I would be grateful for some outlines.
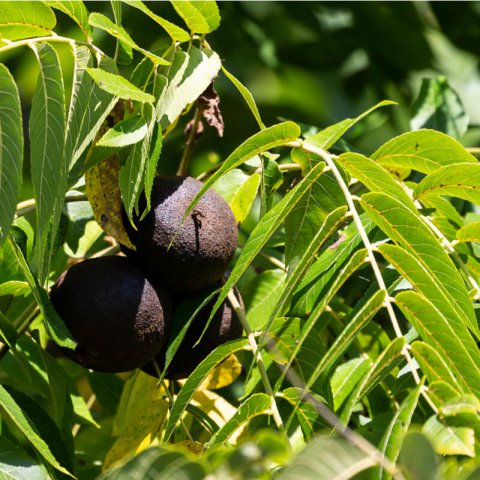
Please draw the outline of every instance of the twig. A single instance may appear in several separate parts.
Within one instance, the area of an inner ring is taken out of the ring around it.
[[[21,202],[17,204],[16,215],[15,213],[16,218],[23,216],[35,210],[36,208],[36,200],[32,198]],[[88,201],[88,196],[81,194],[67,194],[65,197],[65,202],[69,203],[73,202]]]
[[[196,140],[197,130],[203,114],[203,109],[197,105],[190,132],[188,138],[186,142],[184,151],[178,168],[177,175],[186,175],[188,170],[188,166],[193,152],[193,148]]]
[[[258,367],[266,394],[271,397],[272,415],[279,430],[284,430],[284,425],[278,409],[273,391],[261,353],[259,349],[254,335],[249,325],[244,311],[234,294],[233,290],[230,290],[227,297],[241,324],[247,335],[254,360]]]

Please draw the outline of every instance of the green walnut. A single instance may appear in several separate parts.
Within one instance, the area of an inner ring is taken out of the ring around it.
[[[140,269],[125,257],[111,256],[87,260],[74,265],[61,274],[51,290],[50,297],[54,307],[69,329],[78,344],[74,351],[65,349],[65,353],[76,362],[87,368],[105,372],[122,372],[138,368],[154,358],[163,348],[167,339],[167,330],[172,314],[172,307],[169,293],[161,287],[151,283]]]
[[[173,176],[158,176],[154,181],[151,198],[151,210],[143,220],[135,219],[136,231],[125,218],[125,223],[130,239],[136,248],[136,252],[124,248],[125,253],[141,265],[171,291],[181,293],[201,291],[217,284],[224,274],[235,252],[237,245],[238,230],[234,215],[225,200],[213,190],[209,189],[200,199],[192,211],[182,223],[184,215],[192,200],[202,187],[203,183],[191,177]]]

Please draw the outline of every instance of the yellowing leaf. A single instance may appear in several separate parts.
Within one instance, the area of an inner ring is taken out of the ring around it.
[[[85,174],[86,192],[94,212],[95,218],[105,232],[113,237],[120,243],[132,249],[135,249],[129,238],[124,226],[122,218],[122,202],[119,184],[119,161],[117,156],[112,156],[89,169]]]
[[[145,410],[131,421],[124,429],[107,454],[102,468],[104,472],[117,462],[124,460],[139,453],[152,445],[162,426],[168,411],[168,403],[163,400],[159,399],[151,402]]]
[[[162,399],[165,394],[163,387],[158,385],[158,379],[146,374],[138,369],[126,382],[122,392],[120,401],[114,421],[113,428],[113,435],[121,435],[124,430],[142,413],[148,409],[149,405],[157,400]]]
[[[192,403],[200,408],[221,428],[236,412],[236,408],[222,397],[214,392],[207,390],[198,390],[193,394]]]
[[[242,368],[241,364],[236,356],[232,354],[228,357],[213,370],[209,374],[200,387],[200,390],[213,390],[225,387],[231,384],[239,377]]]

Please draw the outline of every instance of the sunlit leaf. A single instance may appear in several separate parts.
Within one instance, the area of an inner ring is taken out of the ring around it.
[[[30,2],[21,4],[17,2],[9,1],[11,2],[3,2],[0,11],[0,38],[4,38],[11,41],[25,38],[46,36],[51,34],[51,30],[55,27],[56,19],[52,11],[48,6],[41,2]],[[0,40],[0,45],[4,44]]]
[[[52,254],[52,244],[58,228],[67,184],[67,162],[64,155],[65,137],[65,96],[62,71],[56,51],[47,42],[31,46],[40,66],[40,73],[32,104],[29,123],[31,173],[33,187],[36,203],[37,225],[36,234],[36,267],[39,280],[43,285],[49,270],[50,258]],[[48,237],[50,233],[50,243]]]
[[[156,399],[149,402],[142,411],[125,426],[117,439],[107,454],[102,467],[104,471],[110,468],[115,464],[131,457],[150,447],[152,443],[162,427],[168,411],[169,403],[161,399]]]
[[[14,80],[7,68],[0,63],[0,93],[2,100],[0,104],[0,219],[0,246],[4,243],[9,233],[16,209],[16,204],[19,198],[22,179],[23,151],[23,137],[22,118],[19,93]]]
[[[371,367],[371,360],[364,358],[354,358],[338,366],[330,379],[335,412],[339,409],[345,400],[353,391],[360,380],[364,377],[366,373]]]
[[[45,290],[37,283],[18,245],[14,242],[10,236],[8,241],[12,249],[12,252],[21,269],[23,274],[29,285],[47,326],[49,332],[53,339],[60,345],[68,348],[75,349],[76,343],[68,329],[53,307]]]
[[[76,0],[72,1],[64,0],[49,0],[44,2],[49,6],[58,10],[66,14],[80,27],[88,38],[91,34],[91,29],[88,23],[88,11],[83,2]]]
[[[144,92],[136,87],[122,76],[108,72],[101,68],[96,68],[86,67],[85,70],[92,78],[98,86],[101,89],[117,97],[127,100],[132,100],[147,103],[152,103],[155,99],[152,95]]]
[[[437,453],[444,455],[465,455],[471,457],[475,457],[474,443],[475,441],[473,429],[464,427],[457,428],[444,425],[436,416],[432,416],[422,427],[422,431],[432,443]]]
[[[147,132],[147,123],[141,115],[136,115],[120,122],[116,124],[103,135],[101,139],[97,143],[98,146],[113,147],[123,147],[137,143],[143,139]]]
[[[46,470],[29,456],[25,451],[6,438],[0,436],[0,478],[7,480],[48,480],[49,476]]]
[[[397,244],[419,260],[423,268],[441,287],[444,293],[455,307],[455,311],[462,317],[464,323],[479,337],[480,333],[469,296],[463,280],[458,271],[440,243],[418,216],[400,202],[389,195],[384,193],[369,193],[362,196],[361,203],[368,216]]]
[[[245,423],[254,417],[260,415],[267,415],[271,414],[271,397],[262,393],[258,393],[252,395],[239,406],[234,415],[222,428],[215,433],[207,444],[208,449],[209,448],[220,445],[228,441],[228,440],[233,433]]]
[[[473,222],[465,225],[458,230],[457,229],[456,238],[459,242],[480,242],[480,222]]]
[[[453,328],[444,313],[435,308],[428,299],[413,291],[405,291],[396,295],[395,302],[426,343],[439,352],[445,362],[466,391],[470,391],[478,396],[480,395],[480,353],[475,342],[466,328],[458,326]]]
[[[348,118],[341,121],[326,128],[315,134],[307,136],[308,142],[319,147],[327,150],[331,147],[352,127],[371,113],[379,108],[386,106],[396,105],[396,102],[385,100],[375,105],[355,118]]]
[[[202,1],[182,1],[172,0],[172,4],[179,15],[185,22],[193,34],[194,33],[209,33],[217,29],[220,23],[220,16],[218,8],[215,1],[210,0]]]
[[[140,52],[149,58],[153,63],[161,65],[169,65],[170,62],[138,46],[123,27],[114,23],[107,17],[97,12],[92,12],[89,17],[89,24],[94,27],[102,29],[120,41],[125,45]]]
[[[60,465],[53,455],[49,447],[39,435],[36,430],[32,427],[31,422],[26,416],[20,407],[4,387],[0,385],[0,408],[3,414],[9,418],[18,428],[42,458],[59,471],[68,475],[70,475],[68,471]]]
[[[176,52],[168,72],[168,85],[162,93],[157,108],[157,119],[165,129],[168,125],[173,124],[187,106],[195,101],[207,88],[212,82],[219,72],[221,65],[220,57],[214,52],[205,52],[193,46],[187,53],[179,49]]]
[[[136,0],[121,0],[125,3],[130,6],[138,9],[148,16],[162,27],[174,41],[185,42],[190,40],[190,35],[186,31],[174,24],[166,20],[152,12],[142,1]]]
[[[440,195],[444,195],[461,198],[475,204],[480,205],[480,165],[469,163],[455,163],[438,169],[424,178],[416,187],[414,193],[416,197],[421,199],[422,195],[433,193]]]
[[[401,167],[410,168],[428,174],[441,167],[452,164],[464,162],[477,163],[477,159],[472,155],[458,142],[452,138],[442,133],[432,130],[424,129],[406,133],[392,139],[387,142],[371,155],[371,158],[386,167]]]
[[[234,85],[240,93],[249,107],[252,113],[260,128],[261,129],[267,128],[266,127],[262,120],[259,112],[254,98],[250,91],[234,76],[222,66],[222,71],[226,76]]]

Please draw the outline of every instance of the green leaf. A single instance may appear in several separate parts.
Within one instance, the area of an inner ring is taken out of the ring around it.
[[[191,47],[187,53],[177,49],[167,76],[168,80],[168,84],[165,90],[163,91],[157,106],[157,121],[159,121],[164,129],[169,125],[174,123],[188,105],[192,103],[203,93],[216,77],[221,67],[221,61],[219,56],[214,52],[205,52],[195,47]]]
[[[338,161],[343,168],[353,177],[354,177],[366,186],[371,192],[381,192],[389,194],[404,204],[404,205],[412,210],[416,210],[412,200],[408,195],[400,183],[396,181],[392,175],[387,170],[377,163],[366,157],[360,154],[351,152],[347,152],[338,157]]]
[[[247,175],[238,169],[234,169],[219,178],[212,186],[226,201],[229,205],[235,217],[237,223],[241,224],[245,220],[249,213],[257,194],[261,178],[260,174]]]
[[[220,177],[229,171],[241,165],[250,159],[263,152],[268,150],[288,143],[297,139],[300,134],[300,128],[294,123],[289,121],[278,124],[272,126],[255,134],[244,142],[231,153],[218,170],[208,179],[192,201],[184,216],[185,219],[193,209],[200,198]],[[322,172],[319,172],[320,169],[316,169],[316,175],[320,176]],[[309,184],[308,188],[312,187]]]
[[[75,1],[61,0],[49,0],[44,2],[49,6],[58,10],[64,13],[70,17],[81,29],[88,38],[91,34],[91,29],[88,23],[88,18],[89,14],[87,9],[82,1],[74,0]]]
[[[293,387],[289,387],[284,390],[276,394],[277,397],[286,399],[295,409],[295,413],[298,419],[305,437],[307,439],[311,437],[322,425],[320,417],[315,407],[304,399],[304,389]],[[318,402],[325,403],[324,399],[314,393],[310,393]]]
[[[321,374],[328,375],[338,361],[342,356],[358,334],[379,310],[383,307],[386,296],[386,292],[382,290],[378,290],[373,296],[363,301],[357,305],[350,315],[350,321],[347,320],[347,325],[333,343],[316,368],[306,385],[309,389]]]
[[[0,436],[0,477],[3,480],[48,480],[49,478],[48,474],[43,467],[36,462],[20,448],[6,438]]]
[[[266,127],[262,120],[259,112],[254,98],[250,91],[232,74],[222,65],[222,71],[226,76],[233,84],[237,89],[242,96],[249,107],[254,117],[257,122],[260,129],[265,129]]]
[[[263,393],[258,393],[251,396],[240,405],[233,416],[214,434],[206,445],[206,448],[212,448],[226,443],[230,437],[239,428],[253,418],[259,415],[271,415],[271,397]]]
[[[285,218],[285,260],[289,268],[297,263],[304,253],[304,251],[315,237],[322,224],[330,213],[346,203],[345,197],[335,177],[332,172],[325,172],[314,184],[305,197],[297,204],[295,209]]]
[[[306,194],[313,183],[324,172],[324,164],[318,164],[315,168],[311,170],[303,180],[293,189],[273,208],[267,213],[255,227],[243,249],[241,254],[221,292],[212,310],[212,315],[225,299],[229,290],[233,287],[268,240],[278,228],[284,218],[295,206],[298,201]],[[191,204],[196,201],[196,197]],[[264,130],[261,134],[268,130]],[[204,189],[203,187],[200,192]]]
[[[472,305],[462,278],[441,244],[417,215],[407,208],[400,202],[387,194],[375,193],[370,193],[362,196],[361,203],[367,215],[397,244],[403,248],[409,253],[417,258],[423,268],[442,288],[449,300],[455,307],[456,312],[462,316],[464,322],[476,335],[480,336]]]
[[[468,127],[469,119],[458,93],[451,87],[446,77],[441,76],[436,78],[423,78],[419,96],[412,108],[412,117],[410,122],[412,130],[417,130],[423,128],[430,128],[445,133],[454,137],[459,138],[465,134]]]
[[[295,457],[291,465],[284,468],[277,476],[278,480],[319,480],[348,479],[376,464],[375,460],[344,439],[325,435],[319,435],[308,443],[306,448]]]
[[[143,120],[147,126],[147,131],[141,143],[139,142],[134,145],[124,165],[120,168],[119,183],[123,201],[127,215],[131,223],[133,224],[132,214],[138,202],[144,177],[145,170],[147,166],[149,158],[151,136],[155,125],[153,108],[146,104],[143,114]]]
[[[344,207],[340,207],[328,215],[308,246],[304,250],[302,255],[299,259],[298,263],[289,266],[287,280],[283,292],[276,305],[272,313],[271,322],[275,316],[279,316],[285,314],[284,310],[290,301],[294,291],[302,280],[308,268],[314,260],[317,253],[334,232],[338,229],[339,224],[344,220],[347,209]],[[265,328],[265,333],[270,329],[270,322]]]
[[[0,311],[0,337],[3,343],[5,343],[9,348],[13,348],[16,342],[17,338],[17,330],[6,316]]]
[[[379,447],[382,453],[394,463],[396,463],[405,436],[409,428],[422,391],[423,386],[423,382],[420,382],[409,394],[402,403],[399,408],[395,413],[383,437]],[[380,472],[383,473],[383,477],[391,478],[384,473],[382,468],[380,466]]]
[[[313,263],[295,292],[293,298],[291,310],[293,314],[300,316],[309,315],[318,302],[323,291],[333,280],[338,275],[345,263],[349,261],[353,253],[362,243],[357,227],[353,222],[343,230],[339,236],[338,241],[323,251],[318,259]],[[367,235],[373,228],[373,223],[362,213],[361,220]],[[351,270],[349,274],[354,273]],[[355,268],[359,268],[358,264]]]
[[[338,366],[332,376],[330,382],[334,404],[334,410],[338,411],[342,404],[353,391],[360,380],[364,377],[366,373],[371,367],[371,361],[366,358],[354,358]]]
[[[127,480],[136,478],[141,479],[170,480],[184,480],[205,478],[206,474],[203,467],[198,463],[191,460],[182,451],[169,450],[165,448],[149,448],[130,459],[124,464],[103,473],[97,480]]]
[[[40,74],[32,103],[29,125],[31,174],[36,206],[36,265],[41,285],[45,280],[48,274],[53,242],[57,231],[64,202],[64,196],[67,186],[67,163],[64,152],[65,140],[65,96],[62,72],[56,51],[47,43],[31,45],[40,66]],[[50,233],[50,243],[48,237]]]
[[[322,294],[319,300],[303,324],[301,334],[297,340],[295,348],[284,370],[287,370],[295,360],[303,344],[311,333],[320,317],[324,312],[326,306],[347,279],[361,266],[366,262],[366,250],[362,249],[355,252],[348,260],[344,266],[336,272],[336,275],[331,283],[328,284],[326,289]],[[278,389],[280,387],[284,374],[277,383]],[[324,357],[322,361],[326,361]],[[321,362],[317,362],[317,366]]]
[[[80,176],[84,166],[84,158],[82,162],[80,157],[98,133],[105,120],[117,102],[118,98],[111,95],[98,87],[86,72],[86,68],[93,65],[93,57],[88,47],[73,45],[74,63],[74,72],[72,90],[68,114],[65,150],[65,155],[68,162],[70,172],[69,185],[75,184]],[[102,57],[99,66],[103,69],[115,73],[117,68],[112,60],[107,57]]]
[[[480,165],[468,163],[455,163],[438,169],[423,179],[416,187],[414,193],[415,197],[421,199],[422,195],[433,193],[439,195],[444,195],[461,198],[475,204],[480,205]]]
[[[261,195],[260,219],[269,210],[271,209],[274,203],[274,192],[280,188],[283,183],[283,174],[274,156],[265,153],[260,156],[262,162]]]
[[[424,341],[435,349],[440,355],[463,387],[464,391],[468,391],[480,396],[480,353],[475,342],[466,328],[454,327],[450,324],[444,312],[439,311],[428,299],[413,291],[405,291],[396,295],[395,303],[402,311],[408,320],[415,328]]]
[[[391,263],[400,274],[420,293],[430,300],[437,309],[444,314],[453,329],[465,329],[465,324],[474,332],[478,332],[478,328],[476,322],[472,324],[471,317],[467,316],[455,301],[455,295],[451,283],[447,285],[441,283],[437,275],[417,257],[413,255],[403,248],[387,244],[382,244],[378,249],[385,259]],[[441,269],[438,263],[435,267]]]
[[[190,37],[189,33],[184,30],[176,25],[166,20],[152,12],[142,1],[136,0],[120,0],[123,2],[132,7],[137,8],[161,26],[174,41],[183,42],[189,41]]]
[[[156,99],[151,95],[144,92],[136,87],[122,76],[108,72],[101,68],[94,68],[86,67],[85,70],[93,79],[100,89],[125,100],[132,100],[147,103],[153,103]]]
[[[151,60],[154,64],[161,65],[169,65],[170,62],[138,46],[123,27],[114,23],[105,16],[96,12],[92,12],[89,17],[89,24],[94,27],[102,29],[117,39],[125,45],[130,48],[138,51]]]
[[[457,229],[456,238],[459,242],[480,242],[480,222],[473,222],[465,225],[458,230]]]
[[[0,107],[0,222],[0,246],[5,242],[15,215],[16,206],[20,193],[22,178],[23,152],[23,137],[22,118],[19,93],[15,81],[6,67],[0,63],[0,93],[2,100]]]
[[[10,281],[6,282],[0,284],[0,296],[10,295],[17,296],[27,296],[30,292],[30,288],[27,282],[15,280]]]
[[[432,445],[425,435],[419,432],[410,432],[405,437],[399,454],[398,461],[403,471],[407,473],[409,478],[417,480],[436,480],[439,478],[438,471],[439,462]]]
[[[56,469],[63,473],[70,475],[69,472],[60,465],[53,455],[48,446],[38,434],[36,430],[32,427],[31,422],[25,415],[22,410],[3,386],[0,385],[0,408],[4,415],[8,417],[18,428],[39,454],[43,458]]]
[[[14,256],[23,273],[23,274],[29,285],[46,323],[49,332],[53,339],[61,346],[68,348],[75,349],[76,343],[63,321],[58,315],[52,305],[46,292],[38,284],[32,274],[26,261],[20,249],[10,236],[8,242],[12,250]]]
[[[423,373],[427,378],[430,384],[435,382],[442,381],[446,383],[456,391],[461,392],[465,391],[454,372],[449,366],[446,360],[436,348],[424,342],[417,341],[412,344],[411,349],[413,355],[420,367]]]
[[[254,277],[250,283],[243,289],[242,294],[246,309],[247,315],[247,320],[252,330],[258,330],[263,329],[269,318],[279,298],[282,294],[285,283],[286,273],[281,270],[265,270]]]
[[[137,143],[145,138],[148,128],[147,121],[140,115],[136,115],[114,125],[112,128],[107,131],[97,143],[98,146],[109,147],[116,147],[120,148]]]
[[[433,130],[424,129],[403,134],[387,142],[374,153],[371,158],[387,168],[394,167],[399,167],[410,168],[428,174],[443,166],[457,163],[466,162],[477,163],[477,159],[465,150],[461,144],[447,135]]]
[[[141,220],[150,211],[151,205],[151,194],[156,173],[157,166],[159,161],[163,144],[162,130],[159,124],[155,124],[152,135],[150,146],[150,151],[149,158],[147,162],[143,179],[145,197],[147,202],[147,205],[142,215]]]
[[[211,0],[201,1],[172,0],[172,4],[180,17],[184,20],[186,24],[192,33],[206,34],[211,32],[218,28],[221,19],[216,2]]]
[[[40,2],[36,2],[20,3],[11,1],[9,2],[2,2],[2,7],[0,10],[0,38],[4,38],[12,41],[32,37],[38,37],[50,35],[56,23],[56,19],[51,9],[46,5]],[[0,45],[5,44],[1,40]]]
[[[385,100],[378,103],[357,117],[352,119],[350,118],[345,119],[313,135],[307,136],[308,142],[314,145],[327,150],[331,147],[354,125],[369,115],[369,114],[377,109],[385,106],[396,105],[396,102]]]
[[[358,402],[364,397],[390,373],[403,359],[403,349],[405,345],[405,339],[402,337],[392,340],[378,357],[357,385],[345,404],[341,416],[342,421],[348,425],[353,410]]]
[[[437,453],[443,455],[464,455],[474,457],[475,453],[474,443],[475,439],[474,430],[470,428],[459,428],[447,426],[440,422],[436,416],[432,416],[422,427],[422,431],[432,443]]]
[[[244,339],[230,342],[219,346],[205,358],[188,378],[184,384],[172,406],[170,415],[165,430],[163,441],[168,442],[174,430],[176,424],[185,410],[188,404],[191,400],[195,392],[205,379],[213,368],[220,363],[226,358],[237,351],[242,350],[248,345],[248,340]]]

